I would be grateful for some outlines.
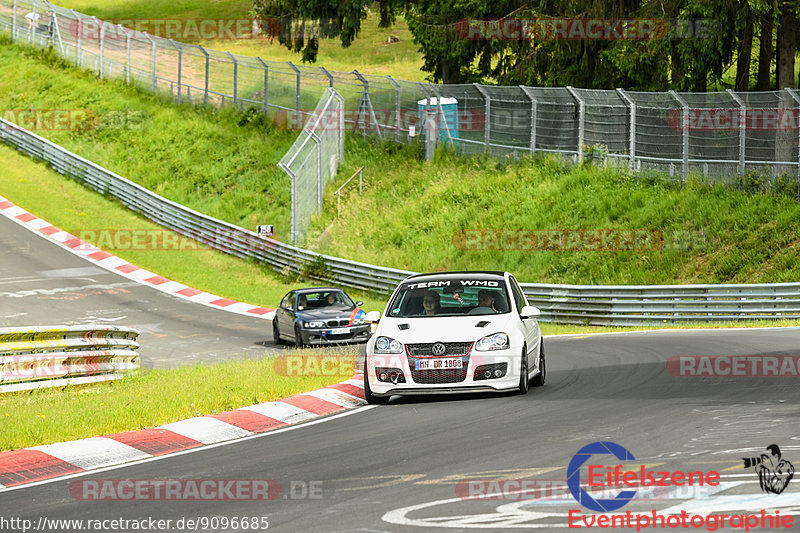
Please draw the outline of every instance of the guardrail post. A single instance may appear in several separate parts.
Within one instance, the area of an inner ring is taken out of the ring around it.
[[[583,98],[579,96],[579,95],[572,86],[566,86],[567,89],[576,101],[579,107],[578,141],[577,143],[578,153],[578,161],[583,161],[583,148],[585,136],[585,102]]]
[[[205,57],[204,93],[204,105],[208,107],[209,101],[209,81],[210,61],[210,57],[208,53],[202,46],[198,45],[198,47]]]
[[[287,63],[292,69],[295,73],[296,77],[295,119],[294,127],[299,127],[300,122],[300,94],[301,78],[301,74],[299,70],[291,61],[287,61]]]
[[[795,101],[798,105],[798,116],[800,116],[800,94],[796,89],[786,88],[786,90]],[[798,158],[797,165],[798,186],[800,187],[800,133],[800,128],[798,128],[798,150],[797,154]],[[800,189],[799,187],[798,192],[798,200],[800,200]]]
[[[745,174],[746,139],[745,135],[746,131],[746,110],[747,108],[745,103],[735,92],[730,89],[726,89],[728,93],[739,106],[740,108],[739,142],[738,174],[743,177]]]
[[[683,160],[682,164],[683,182],[685,185],[688,175],[689,159],[689,110],[688,103],[678,93],[671,89],[669,92],[683,108],[681,124],[682,125],[683,145],[682,152]]]
[[[491,100],[489,96],[480,84],[474,83],[475,88],[480,92],[484,99],[485,103],[485,126],[484,130],[485,142],[485,149],[488,153],[490,146],[490,138],[491,122],[490,118],[491,110]]]
[[[520,87],[531,102],[531,133],[529,150],[533,156],[536,150],[537,118],[537,109],[538,103],[536,98],[527,86],[520,85]]]
[[[263,113],[267,116],[268,106],[268,80],[269,70],[268,66],[260,57],[255,58],[264,69],[263,92]]]
[[[182,50],[173,39],[169,39],[170,42],[177,51],[178,53],[178,68],[177,75],[178,73],[177,84],[177,101],[180,105],[181,101],[182,94]]]
[[[637,110],[635,101],[628,96],[622,88],[617,88],[618,93],[628,106],[630,114],[630,124],[629,128],[630,142],[629,146],[630,166],[631,171],[635,171],[636,145],[636,118]]]
[[[151,91],[156,93],[157,89],[157,75],[156,71],[157,59],[157,45],[155,41],[147,32],[143,34],[150,40],[152,47],[152,57],[151,80]]]
[[[237,106],[238,98],[238,63],[234,56],[229,52],[227,51],[225,52],[234,64],[233,85],[233,104],[235,108]]]
[[[401,137],[401,89],[399,85],[391,76],[387,75],[386,78],[391,83],[394,88],[396,93],[395,112],[396,140],[396,142],[400,143],[402,142]]]

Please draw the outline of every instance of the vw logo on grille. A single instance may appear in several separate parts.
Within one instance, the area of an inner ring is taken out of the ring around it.
[[[433,344],[431,350],[432,350],[432,354],[438,356],[444,355],[446,351],[446,347],[443,343],[439,342]]]

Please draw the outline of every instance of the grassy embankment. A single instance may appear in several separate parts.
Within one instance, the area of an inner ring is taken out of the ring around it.
[[[321,249],[351,253],[357,259],[422,270],[442,268],[509,268],[525,281],[638,282],[792,280],[797,268],[797,205],[790,198],[742,194],[734,190],[693,185],[682,190],[668,184],[634,179],[624,174],[590,168],[570,168],[553,159],[512,166],[483,159],[450,160],[447,156],[427,165],[394,146],[378,147],[350,138],[347,163],[337,185],[357,166],[366,165],[366,186],[363,196],[350,192],[341,218],[334,215],[335,205],[329,189],[325,213],[316,226],[327,229],[318,242]],[[285,228],[287,217],[288,183],[273,166],[296,136],[254,123],[239,126],[239,116],[173,106],[115,83],[100,83],[87,73],[61,69],[33,57],[21,57],[18,48],[0,46],[0,105],[4,109],[49,109],[140,110],[149,117],[140,131],[38,132],[81,154],[175,200],[249,228],[268,221]],[[161,372],[144,372],[137,378],[90,389],[71,389],[9,396],[0,400],[5,449],[149,426],[202,413],[214,413],[316,387],[341,377],[290,379],[264,377],[271,362],[265,360]],[[659,252],[465,252],[454,247],[451,234],[466,228],[652,228],[662,230],[703,230],[711,238],[703,250]],[[0,158],[0,193],[64,229],[152,227],[150,223],[128,212],[117,203],[91,192],[2,146]],[[272,306],[287,285],[264,268],[213,252],[155,253],[120,250],[114,253],[160,274],[224,296]],[[546,326],[545,333],[581,330]]]

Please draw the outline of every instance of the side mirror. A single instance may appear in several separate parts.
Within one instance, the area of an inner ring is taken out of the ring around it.
[[[363,305],[363,302],[361,301],[357,301],[356,300],[355,305],[358,307]]]
[[[365,322],[373,323],[377,323],[380,319],[381,315],[380,311],[371,311],[367,313],[366,314],[364,318]]]
[[[527,305],[523,307],[520,313],[522,319],[528,319],[532,318],[537,320],[541,314],[540,310],[534,306]]]

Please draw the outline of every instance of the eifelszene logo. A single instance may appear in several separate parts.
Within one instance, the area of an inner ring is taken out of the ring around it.
[[[794,468],[791,462],[783,459],[779,446],[775,444],[766,447],[767,453],[763,454],[759,457],[743,458],[744,462],[744,468],[749,468],[753,467],[759,478],[759,484],[764,493],[781,494],[786,488],[793,477],[794,473]]]

